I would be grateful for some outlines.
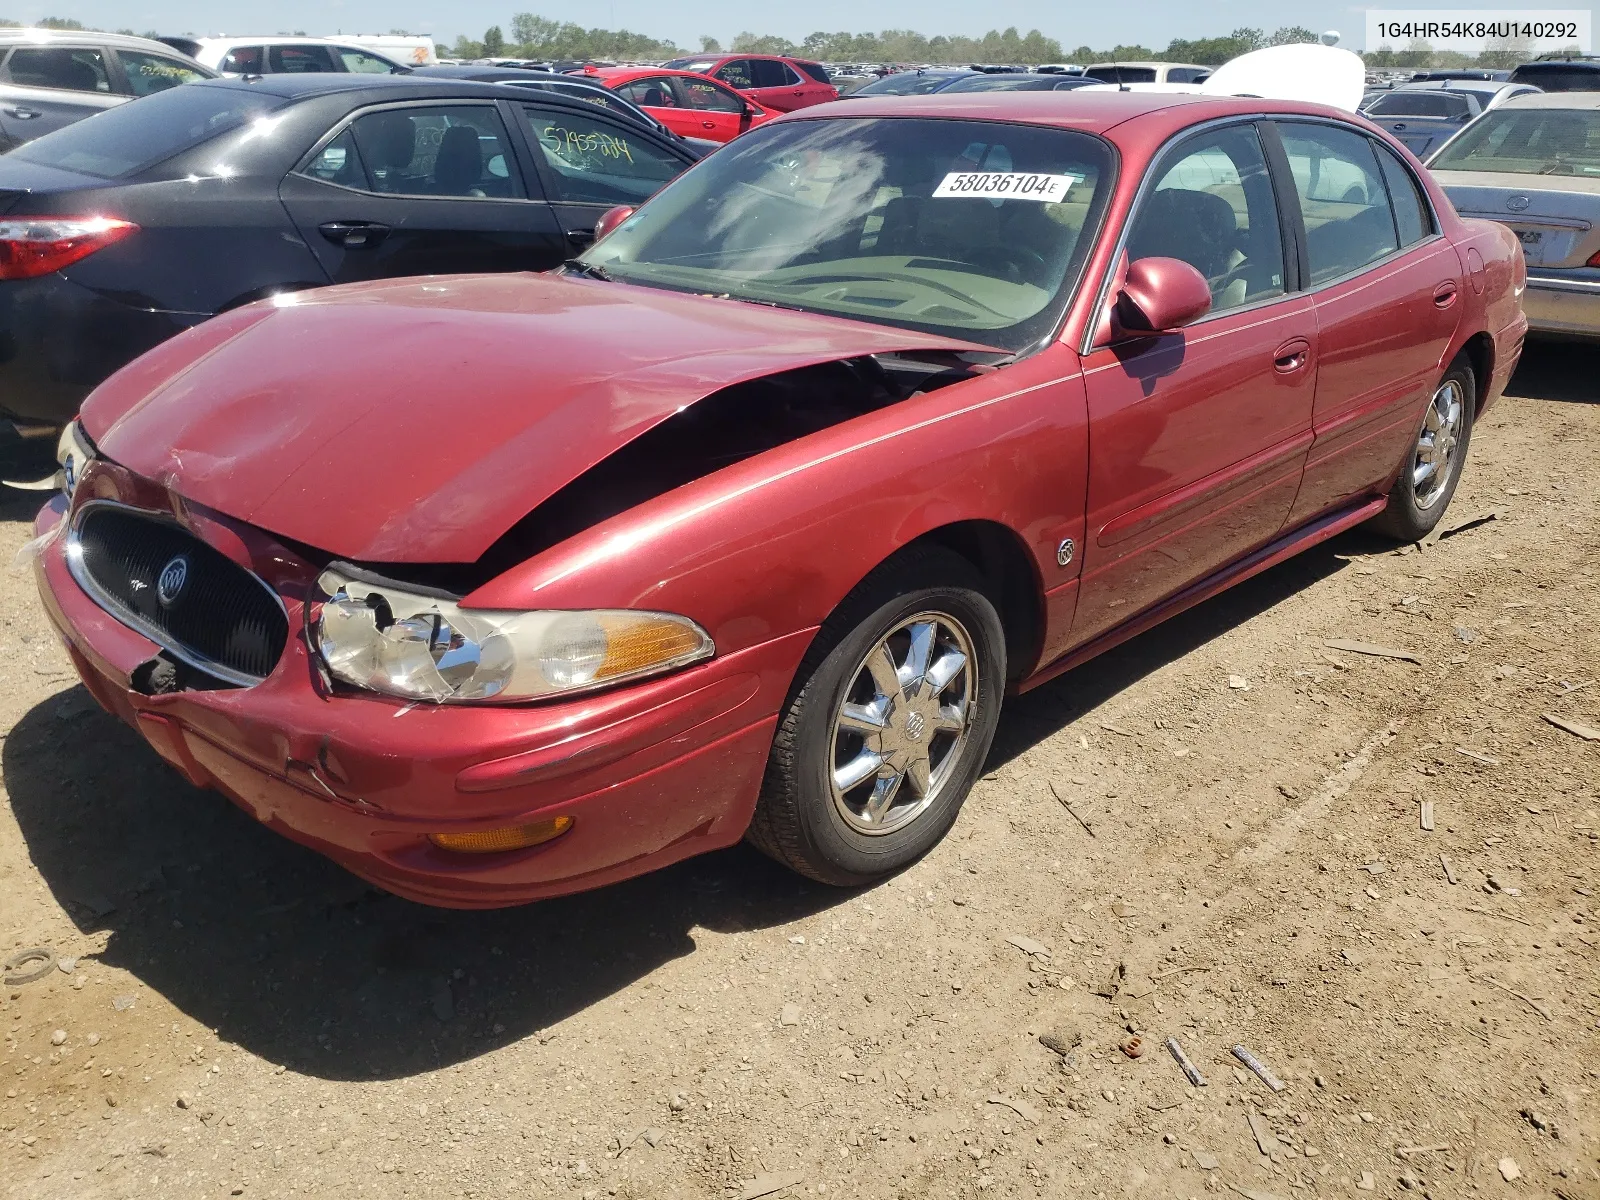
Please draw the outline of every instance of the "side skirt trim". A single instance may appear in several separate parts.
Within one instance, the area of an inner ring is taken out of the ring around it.
[[[1380,513],[1387,506],[1387,497],[1367,498],[1316,519],[1174,595],[1116,627],[1043,666],[1015,687],[1017,693],[1029,691],[1234,585],[1256,575]]]

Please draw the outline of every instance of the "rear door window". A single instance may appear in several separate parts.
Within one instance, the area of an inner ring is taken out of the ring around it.
[[[277,45],[268,47],[268,62],[270,73],[309,73],[330,72],[337,69],[327,47],[316,45]]]
[[[9,82],[19,86],[92,93],[109,93],[111,89],[105,55],[101,49],[88,47],[19,47],[13,51],[6,64],[5,73]]]
[[[374,192],[396,195],[473,198],[523,198],[526,194],[499,110],[489,105],[451,105],[382,110],[358,116],[353,123],[354,143]],[[322,165],[323,170],[343,169],[330,160]]]
[[[1311,279],[1313,286],[1345,275],[1395,252],[1399,246],[1394,217],[1373,145],[1367,137],[1353,131],[1309,124],[1285,123],[1279,126],[1304,218]]]
[[[638,126],[627,127],[599,115],[524,104],[522,112],[537,153],[542,155],[553,190],[553,198],[568,202],[608,205],[638,205],[684,169],[685,163],[639,134]]]
[[[193,66],[177,59],[150,53],[123,49],[117,52],[126,76],[130,92],[137,98],[208,77]]]

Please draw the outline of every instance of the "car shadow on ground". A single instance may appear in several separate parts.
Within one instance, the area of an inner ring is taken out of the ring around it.
[[[1600,349],[1595,344],[1541,339],[1530,340],[1506,391],[1511,395],[1558,402],[1587,403],[1600,402],[1600,384],[1597,380],[1595,365]]]
[[[127,971],[181,1010],[256,1055],[313,1076],[347,1079],[396,1078],[452,1064],[529,1036],[645,978],[662,964],[694,952],[696,927],[726,932],[780,925],[836,905],[852,893],[806,882],[746,847],[717,852],[627,883],[515,909],[481,912],[435,910],[386,895],[262,827],[219,795],[187,786],[134,732],[104,713],[79,686],[33,708],[5,738],[0,767],[34,865],[80,928],[109,934],[100,961]],[[1006,762],[1146,674],[1340,568],[1335,553],[1352,553],[1372,540],[1348,534],[1212,600],[1009,705],[990,765]]]

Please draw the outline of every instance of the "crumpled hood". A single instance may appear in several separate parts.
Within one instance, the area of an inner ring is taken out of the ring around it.
[[[193,501],[345,559],[373,562],[469,562],[554,491],[673,413],[730,384],[815,363],[894,351],[980,349],[971,343],[845,320],[620,284],[552,276],[430,277],[333,288],[266,301],[217,318],[158,347],[108,380],[84,404],[82,422],[105,456]]]

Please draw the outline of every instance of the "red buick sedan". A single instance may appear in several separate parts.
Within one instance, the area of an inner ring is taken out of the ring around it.
[[[192,782],[218,788],[262,821],[393,892],[443,906],[499,906],[595,886],[741,840],[820,881],[860,885],[903,867],[941,840],[982,768],[1006,695],[1036,686],[1194,603],[1363,521],[1410,540],[1438,523],[1459,480],[1475,419],[1501,392],[1522,348],[1524,266],[1515,236],[1501,225],[1462,220],[1414,160],[1365,120],[1308,105],[1148,94],[1014,93],[863,101],[782,118],[737,140],[669,185],[561,274],[395,280],[284,296],[226,314],[158,347],[99,387],[62,441],[68,491],[40,513],[36,569],[44,602],[89,690]]]
[[[679,135],[724,143],[777,115],[725,85],[694,72],[656,68],[619,67],[613,68],[589,67],[581,74],[622,95]]]

